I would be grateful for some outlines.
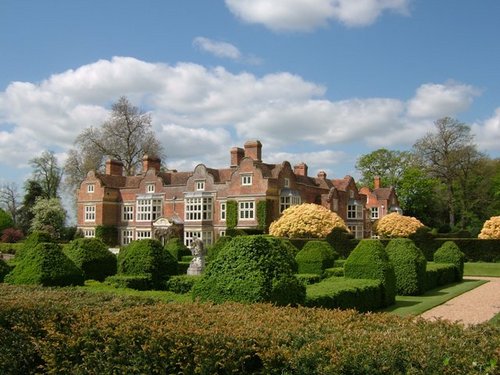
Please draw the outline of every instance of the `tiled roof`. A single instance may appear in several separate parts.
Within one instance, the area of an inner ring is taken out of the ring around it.
[[[393,190],[392,186],[388,188],[382,188],[374,189],[373,193],[377,196],[377,199],[382,200],[388,200]]]

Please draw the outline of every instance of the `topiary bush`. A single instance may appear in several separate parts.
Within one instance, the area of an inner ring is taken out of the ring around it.
[[[51,243],[55,241],[53,237],[48,232],[38,231],[34,231],[26,238],[24,242],[23,247],[16,252],[16,261],[21,260],[31,249],[35,248],[38,244],[43,243]]]
[[[494,216],[487,220],[486,220],[479,235],[478,234],[478,238],[483,239],[500,239],[500,216]]]
[[[298,273],[313,274],[317,274],[322,275],[325,269],[333,267],[335,259],[337,259],[338,255],[329,244],[325,241],[311,240],[296,254],[295,259],[298,265]]]
[[[456,268],[454,264],[448,263],[439,264],[435,263],[428,263],[426,268],[425,285],[425,291],[430,290],[435,288],[455,282],[456,278]]]
[[[359,241],[354,238],[353,234],[342,228],[336,227],[327,235],[326,240],[340,256],[346,259],[352,251],[355,248]]]
[[[441,245],[441,246],[434,254],[434,263],[450,263],[455,265],[456,269],[456,281],[462,281],[463,277],[464,264],[465,260],[465,256],[464,254],[453,241],[447,241]]]
[[[420,228],[425,226],[417,219],[413,217],[401,215],[401,214],[394,212],[385,216],[378,220],[375,230],[377,234],[383,237],[388,238],[407,237],[413,234]]]
[[[262,302],[268,302],[279,305],[298,304],[303,303],[305,296],[305,286],[294,276],[293,271],[296,266],[295,261],[283,244],[280,239],[268,236],[237,236],[223,248],[215,259],[208,265],[202,278],[193,288],[193,298],[218,303],[229,301],[249,303]]]
[[[64,254],[60,245],[53,243],[41,243],[29,250],[28,254],[18,262],[14,269],[4,279],[5,283],[18,284],[33,284],[47,286],[56,286],[83,285],[84,279],[82,271]]]
[[[294,238],[325,238],[334,228],[339,227],[348,230],[342,218],[335,213],[320,205],[309,203],[291,206],[285,210],[280,218],[272,223],[268,232],[273,236]]]
[[[390,261],[394,267],[396,279],[396,290],[398,295],[418,295],[425,293],[425,274],[427,261],[420,249],[416,246],[412,240],[405,238],[398,238],[390,240],[385,249]]]
[[[166,280],[171,276],[177,274],[177,261],[169,252],[164,250],[159,240],[147,239],[135,241],[122,248],[118,256],[118,275],[148,275],[150,278],[150,285],[152,289],[164,289]]]
[[[72,241],[66,248],[65,253],[75,264],[79,268],[83,271],[85,279],[91,279],[99,281],[103,281],[107,277],[116,274],[117,270],[117,260],[115,255],[109,251],[107,246],[100,240],[96,238],[82,238]]]
[[[194,285],[202,276],[196,275],[177,275],[169,278],[166,284],[166,290],[179,294],[183,294],[191,292]]]
[[[372,279],[381,280],[383,287],[383,303],[385,307],[395,303],[396,287],[396,279],[393,266],[390,261],[381,242],[377,240],[369,240],[365,239],[360,241],[359,243],[349,256],[344,265],[344,273],[346,278],[361,279]]]
[[[181,260],[183,256],[191,255],[191,253],[189,249],[184,244],[180,238],[175,237],[168,240],[166,244],[165,243],[165,248],[177,261]]]

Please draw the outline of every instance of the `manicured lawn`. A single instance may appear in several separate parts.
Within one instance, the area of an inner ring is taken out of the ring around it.
[[[166,291],[140,291],[132,289],[126,288],[116,288],[100,282],[92,280],[87,280],[84,287],[75,287],[88,292],[101,293],[110,293],[118,295],[132,296],[145,298],[149,298],[165,302],[191,302],[192,298],[190,294],[177,294],[172,292]]]
[[[464,276],[483,276],[496,277],[500,277],[500,263],[493,263],[476,262],[472,263],[464,263]]]
[[[383,312],[388,312],[399,316],[418,315],[455,297],[468,291],[473,289],[486,282],[482,280],[464,280],[464,282],[447,285],[443,287],[428,291],[423,296],[396,296],[396,304],[381,310]]]

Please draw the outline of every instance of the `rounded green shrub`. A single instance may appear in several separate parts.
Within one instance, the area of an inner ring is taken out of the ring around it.
[[[177,261],[181,260],[183,256],[191,255],[191,254],[190,250],[186,247],[180,238],[175,237],[168,240],[166,244],[165,243],[165,248]]]
[[[456,269],[456,281],[462,281],[464,268],[465,256],[463,252],[459,248],[453,241],[445,241],[441,246],[434,254],[434,263],[450,263],[455,265]]]
[[[43,243],[51,243],[55,241],[53,237],[47,232],[39,231],[34,231],[24,240],[22,248],[16,251],[16,260],[20,260],[24,258],[24,257],[31,249],[35,248],[38,244]]]
[[[306,243],[307,244],[296,254],[295,259],[298,265],[298,274],[306,273],[313,274],[311,273],[322,275],[325,269],[333,267],[335,259],[338,258],[338,254],[333,249],[326,241],[313,240]]]
[[[388,306],[394,304],[396,292],[396,279],[393,266],[390,262],[383,245],[379,240],[373,240],[363,239],[359,243],[351,253],[344,264],[344,273],[346,278],[361,279],[376,279],[381,281],[383,286],[383,305]]]
[[[60,245],[53,243],[41,243],[29,251],[29,254],[20,260],[12,271],[5,278],[5,283],[18,284],[33,284],[47,286],[56,286],[83,285],[84,281],[83,273],[63,252]]]
[[[218,303],[229,301],[249,303],[262,302],[268,302],[278,305],[298,304],[303,303],[305,296],[305,286],[294,275],[295,261],[280,239],[268,236],[257,235],[257,236],[237,236],[223,248],[215,259],[209,263],[201,280],[193,286],[193,298]]]
[[[146,239],[134,241],[122,249],[118,256],[118,275],[148,275],[151,282],[151,288],[156,289],[163,289],[166,280],[172,275],[177,275],[177,260],[169,252],[164,250],[161,244],[158,240]]]
[[[398,295],[419,295],[425,293],[425,277],[427,261],[421,250],[416,246],[412,240],[405,238],[397,238],[389,241],[385,249],[390,261],[394,267],[396,279],[396,290]]]
[[[234,237],[230,236],[225,235],[227,236],[222,236],[218,238],[218,239],[212,246],[208,248],[207,255],[207,261],[211,261],[216,258],[217,254],[218,255],[222,248],[226,246],[233,238]]]
[[[96,238],[82,238],[74,240],[70,243],[65,252],[66,254],[75,264],[79,268],[83,271],[85,279],[91,279],[99,281],[103,281],[107,277],[116,274],[117,270],[117,260],[115,255],[109,251],[107,246],[100,240]]]

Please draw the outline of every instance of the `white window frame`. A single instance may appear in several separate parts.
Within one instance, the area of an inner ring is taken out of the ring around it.
[[[213,218],[213,197],[186,197],[185,200],[185,221],[211,221]]]
[[[95,238],[95,228],[86,228],[82,230],[85,238]]]
[[[361,205],[357,204],[347,205],[347,219],[362,219],[363,217],[363,208]]]
[[[363,226],[361,225],[348,225],[348,228],[351,232],[354,235],[355,239],[362,239],[363,237]]]
[[[238,203],[238,216],[239,220],[254,220],[255,218],[255,201],[241,201],[239,202]]]
[[[155,184],[153,183],[148,183],[146,186],[146,192],[149,193],[154,193],[155,191]]]
[[[95,184],[91,183],[89,184],[87,184],[87,193],[94,193],[95,191]]]
[[[225,201],[221,202],[220,203],[220,221],[226,221],[227,213],[227,202]]]
[[[379,212],[379,210],[380,212],[379,207],[371,207],[371,219],[374,220],[379,219],[380,215]]]
[[[140,222],[144,222],[155,221],[162,216],[162,212],[163,202],[161,198],[138,198],[136,202],[136,221]]]
[[[146,239],[150,239],[152,238],[152,234],[151,230],[137,229],[136,230],[136,238],[137,240]]]
[[[205,189],[205,180],[198,180],[200,181],[195,181],[195,185],[196,191],[204,191]]]
[[[249,174],[244,174],[246,175],[241,175],[241,185],[244,186],[251,186],[253,183],[253,176]]]
[[[132,204],[124,204],[122,207],[122,221],[133,221],[134,217],[134,205]]]
[[[133,229],[123,229],[121,232],[121,243],[122,245],[126,245],[130,244],[133,240],[133,237],[134,233]]]
[[[280,213],[281,213],[288,208],[294,205],[302,204],[301,203],[301,197],[299,196],[293,195],[295,196],[280,196]]]
[[[189,247],[194,239],[199,238],[202,240],[205,246],[209,246],[213,245],[213,231],[209,230],[195,230],[189,229],[184,232],[184,244]]]
[[[84,221],[87,222],[95,222],[96,214],[96,206],[94,205],[86,205],[84,209]]]

